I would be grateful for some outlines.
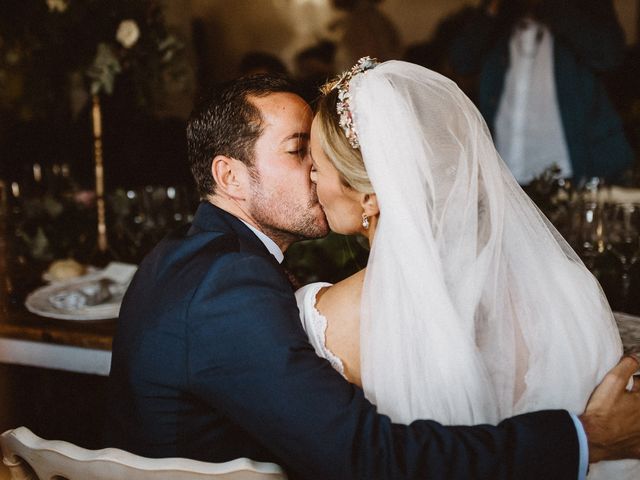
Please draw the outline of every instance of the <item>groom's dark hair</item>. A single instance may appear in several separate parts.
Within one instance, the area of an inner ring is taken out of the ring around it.
[[[263,125],[259,109],[249,101],[249,97],[263,97],[273,93],[282,92],[297,93],[292,83],[284,76],[273,74],[259,74],[239,78],[219,85],[199,99],[188,121],[186,128],[189,165],[201,198],[216,192],[211,170],[212,159],[218,155],[224,155],[241,161],[249,167],[253,166],[255,142],[262,133]]]

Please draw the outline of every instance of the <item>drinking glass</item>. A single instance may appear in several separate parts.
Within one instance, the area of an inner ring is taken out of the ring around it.
[[[627,311],[627,304],[632,293],[631,285],[632,281],[632,267],[640,260],[640,204],[628,203],[618,203],[610,206],[609,211],[608,228],[609,232],[608,237],[608,247],[610,251],[619,261],[621,265],[621,296],[623,300],[621,308]]]
[[[134,263],[138,262],[169,232],[184,224],[192,221],[197,201],[189,195],[189,189],[185,186],[162,186],[148,185],[140,188],[125,190],[119,189],[109,195],[110,217],[110,241],[121,260]]]
[[[605,236],[606,232],[602,205],[594,201],[588,199],[581,202],[578,209],[579,213],[579,219],[577,219],[577,233],[575,243],[575,247],[577,252],[583,259],[588,266],[597,255],[605,250],[606,240]]]
[[[626,203],[620,203],[609,206],[608,225],[608,241],[614,254],[619,258],[622,264],[628,267],[637,260],[639,252],[640,224],[640,204]]]

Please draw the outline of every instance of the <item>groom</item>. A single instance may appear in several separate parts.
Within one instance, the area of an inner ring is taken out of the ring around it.
[[[543,411],[510,418],[497,426],[447,427],[426,419],[407,426],[392,424],[387,416],[379,415],[359,388],[346,382],[326,361],[316,356],[301,326],[294,294],[280,265],[285,249],[298,239],[323,237],[329,229],[309,178],[311,164],[308,152],[311,111],[286,81],[275,76],[245,77],[228,84],[198,105],[187,128],[191,169],[203,199],[189,228],[164,239],[141,264],[123,302],[114,343],[111,373],[111,445],[150,457],[184,457],[217,463],[241,457],[282,464],[291,478],[322,479],[392,479],[415,478],[468,479],[579,479],[587,467],[586,429],[590,461],[640,456],[640,394],[625,392],[626,380],[639,365],[627,358],[606,377],[579,420],[564,411]]]

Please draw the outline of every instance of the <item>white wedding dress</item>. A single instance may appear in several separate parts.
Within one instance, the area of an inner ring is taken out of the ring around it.
[[[354,76],[349,83],[349,105],[365,165],[380,207],[380,215],[365,274],[360,311],[360,346],[361,380],[366,397],[395,422],[406,424],[424,417],[448,425],[497,424],[500,420],[522,413],[545,409],[562,409],[581,414],[593,389],[620,358],[623,350],[612,312],[598,284],[573,251],[517,184],[496,150],[484,120],[469,99],[447,77],[410,63],[391,61]],[[325,340],[326,320],[315,308],[317,290],[328,284],[310,284],[297,291],[296,295],[303,325],[316,352],[342,374],[342,362],[327,349]],[[640,479],[640,462],[626,460],[592,465],[588,479]]]
[[[297,290],[295,294],[302,324],[312,346],[319,357],[327,359],[333,368],[346,378],[344,371],[344,366],[340,358],[328,349],[326,343],[326,337],[327,319],[316,309],[316,297],[318,292],[324,287],[332,286],[330,283],[320,282],[316,282],[304,286]]]
[[[343,363],[326,345],[326,337],[327,319],[316,309],[316,295],[323,288],[332,285],[321,281],[302,286],[295,294],[300,314],[301,323],[317,355],[329,361],[332,367],[346,379]],[[615,462],[603,462],[591,466],[587,479],[616,480],[635,480],[639,478],[640,468],[637,461],[626,460]],[[390,415],[393,421],[400,422],[400,420]],[[402,400],[398,396],[398,401]]]

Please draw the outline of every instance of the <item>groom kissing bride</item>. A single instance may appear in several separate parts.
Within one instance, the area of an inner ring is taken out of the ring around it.
[[[623,358],[611,312],[594,279],[521,192],[498,157],[480,115],[452,82],[424,68],[402,62],[377,63],[367,58],[325,89],[316,118],[286,80],[271,76],[245,77],[224,85],[199,103],[188,122],[189,161],[202,201],[189,228],[168,236],[143,260],[123,302],[112,349],[110,444],[148,457],[184,457],[219,463],[240,457],[281,464],[291,479],[581,479],[591,462],[589,478],[637,478],[637,460],[640,456],[640,392],[629,379],[639,366],[635,358]],[[372,248],[367,269],[335,285],[312,285],[298,292],[299,306],[281,264],[284,252],[294,241],[325,236],[329,227],[341,233],[366,235]]]

